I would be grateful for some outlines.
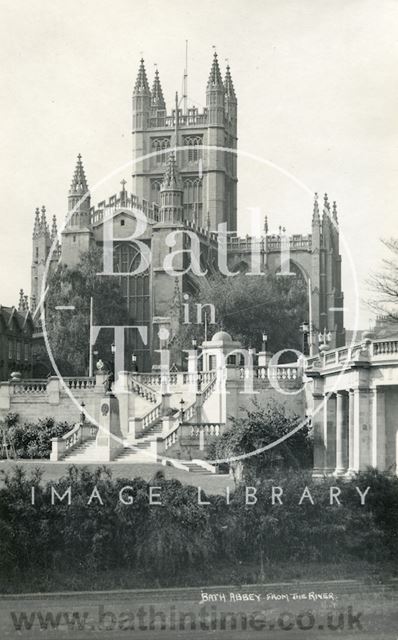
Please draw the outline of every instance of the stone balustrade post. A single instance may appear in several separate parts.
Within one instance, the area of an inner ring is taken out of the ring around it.
[[[59,405],[60,401],[60,382],[57,376],[53,376],[48,379],[47,386],[47,395],[48,401],[50,405]]]
[[[0,385],[0,409],[4,410],[9,411],[11,407],[11,396],[12,384],[11,386],[9,382],[1,382]]]
[[[64,454],[66,449],[65,442],[61,437],[56,437],[51,439],[52,448],[51,450],[50,457],[50,461],[54,461],[55,462],[61,460]]]

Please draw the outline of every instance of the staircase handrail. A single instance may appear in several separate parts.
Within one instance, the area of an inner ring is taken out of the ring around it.
[[[130,378],[133,392],[139,392],[139,395],[144,396],[151,402],[159,402],[159,394],[155,391],[149,386],[136,377],[134,373],[131,373]],[[140,390],[142,391],[140,394]]]

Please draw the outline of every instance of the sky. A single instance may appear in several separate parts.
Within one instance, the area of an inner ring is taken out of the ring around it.
[[[342,244],[346,327],[368,327],[370,313],[363,301],[370,296],[366,282],[370,274],[380,269],[385,250],[379,239],[398,236],[395,210],[398,199],[398,80],[398,2],[385,0],[202,0],[198,3],[187,0],[71,0],[1,1],[2,21],[0,28],[0,111],[2,119],[1,173],[3,198],[0,255],[0,304],[17,304],[21,286],[29,294],[32,232],[35,207],[43,205],[62,222],[67,211],[67,194],[78,152],[82,154],[94,204],[119,191],[121,178],[129,180],[131,153],[131,96],[141,55],[144,59],[150,83],[157,64],[167,104],[172,108],[175,91],[181,91],[186,39],[188,43],[188,104],[205,105],[205,89],[215,46],[222,69],[228,59],[238,99],[238,148],[247,155],[238,158],[238,231],[244,235],[252,230],[248,209],[255,208],[268,215],[270,232],[276,232],[281,224],[291,233],[311,233],[312,192],[328,193],[330,201],[337,200]]]

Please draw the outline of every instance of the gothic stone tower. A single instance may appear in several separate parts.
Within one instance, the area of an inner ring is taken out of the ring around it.
[[[237,169],[236,154],[223,149],[235,150],[237,146],[237,101],[229,66],[223,82],[216,53],[214,55],[206,90],[206,108],[200,113],[196,107],[188,108],[186,114],[180,109],[177,95],[174,107],[168,115],[159,76],[157,70],[151,91],[149,86],[143,60],[141,60],[132,100],[133,118],[133,192],[140,200],[160,204],[160,191],[168,155],[167,150],[171,147],[184,147],[176,153],[176,159],[181,175],[183,191],[184,220],[190,221],[202,228],[207,227],[215,231],[218,223],[227,222],[228,230],[235,231],[237,226]],[[147,154],[155,154],[144,160],[136,161]]]
[[[90,203],[90,195],[81,156],[79,153],[77,160],[76,166],[68,196],[68,218],[67,223],[62,233],[62,262],[68,266],[72,266],[78,262],[81,253],[87,251],[93,239],[91,224]]]
[[[57,226],[55,214],[53,217],[51,231],[47,222],[46,209],[43,204],[41,211],[36,207],[33,232],[32,237],[32,253],[31,276],[31,297],[30,306],[32,313],[34,313],[41,297],[43,280],[45,272],[46,262],[53,242],[56,241],[55,249],[51,257],[51,261],[50,270],[54,267],[58,260],[59,256],[59,246],[57,240]]]

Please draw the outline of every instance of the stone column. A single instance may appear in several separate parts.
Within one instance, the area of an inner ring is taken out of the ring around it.
[[[344,442],[344,396],[342,392],[338,391],[336,395],[336,474],[339,475],[343,473],[345,469]]]
[[[323,403],[324,398],[322,393],[313,393],[313,415],[312,422],[314,449],[313,472],[313,477],[321,477],[325,474],[326,460],[326,451],[324,437],[324,415],[325,407]]]
[[[372,413],[371,440],[371,465],[381,471],[385,470],[386,464],[386,445],[385,412],[385,400],[384,389],[380,387],[376,387],[371,391]]]
[[[348,463],[348,474],[354,473],[354,437],[355,439],[354,430],[354,391],[349,389],[348,406],[348,454],[349,458]]]
[[[353,455],[354,471],[364,470],[370,464],[369,445],[369,389],[364,387],[354,388],[354,450]]]
[[[325,473],[329,474],[334,472],[336,464],[336,397],[333,395],[324,394],[324,431],[325,453]]]

